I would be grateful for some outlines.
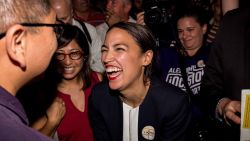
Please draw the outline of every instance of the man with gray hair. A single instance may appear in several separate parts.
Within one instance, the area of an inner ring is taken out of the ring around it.
[[[55,24],[56,20],[55,12],[52,10],[49,4],[46,0],[0,0],[0,58],[1,71],[0,76],[0,136],[2,141],[14,141],[18,140],[29,141],[46,141],[50,139],[29,127],[28,128],[29,123],[24,110],[21,104],[15,96],[18,90],[25,84],[33,78],[43,72],[47,67],[58,45],[57,42],[60,39],[59,26],[61,29],[62,25]]]
[[[69,23],[78,27],[84,32],[89,42],[90,46],[90,66],[92,70],[97,72],[102,73],[104,72],[104,68],[101,62],[101,58],[100,60],[101,54],[101,47],[102,43],[100,38],[96,31],[95,27],[85,22],[84,23],[76,20],[73,17],[73,8],[71,0],[50,0],[50,2],[57,15],[57,19],[62,21],[65,23]]]
[[[106,17],[105,22],[97,26],[96,28],[98,35],[100,35],[103,44],[105,37],[106,33],[110,26],[116,23],[121,22],[131,22],[136,23],[136,22],[129,14],[130,11],[132,7],[132,1],[130,0],[107,0],[106,7]]]

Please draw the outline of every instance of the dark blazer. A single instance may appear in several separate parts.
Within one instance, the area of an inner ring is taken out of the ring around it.
[[[218,35],[216,39],[216,43],[214,48],[212,48],[203,78],[201,91],[204,96],[209,100],[209,106],[213,112],[217,103],[220,98],[224,97],[228,97],[234,100],[241,100],[241,89],[246,88],[250,88],[250,41],[250,8],[246,9],[239,9],[228,12],[224,17],[219,29]]]
[[[154,140],[161,141],[181,141],[185,140],[186,132],[188,125],[190,121],[190,105],[188,96],[183,91],[178,88],[167,83],[152,79],[150,87],[146,96],[143,102],[139,108],[138,131],[138,141],[149,141],[142,136],[143,128],[147,126],[152,126],[155,130],[155,134]],[[122,102],[119,98],[119,92],[110,90],[107,82],[102,82],[94,87],[91,95],[89,99],[89,115],[94,134],[95,141],[122,141],[123,133],[123,113]]]
[[[201,94],[205,100],[205,105],[212,115],[215,113],[216,106],[219,100],[224,97],[227,97],[233,100],[241,100],[241,90],[246,88],[250,90],[250,7],[243,9],[238,9],[228,12],[223,18],[219,31],[217,35],[215,47],[211,49],[211,51],[208,62],[206,66],[202,82],[201,89]],[[222,140],[233,140],[231,141],[239,140],[239,130],[234,130],[231,126],[227,129],[233,131],[228,131],[224,130],[226,139]]]

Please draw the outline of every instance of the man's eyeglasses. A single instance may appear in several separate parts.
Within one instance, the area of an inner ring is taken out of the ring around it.
[[[2,33],[0,33],[0,39],[2,39],[6,34],[6,32]]]
[[[74,52],[68,53],[68,54],[56,52],[55,54],[55,58],[60,61],[62,61],[67,57],[65,56],[70,56],[68,57],[72,60],[78,60],[83,57],[83,53],[80,51],[76,51]],[[87,58],[85,55],[84,60]]]
[[[56,35],[57,40],[59,48],[63,43],[64,45],[64,41],[62,40],[62,36],[65,31],[65,28],[69,28],[72,26],[68,24],[54,24],[38,23],[20,23],[20,25],[30,27],[40,27],[38,26],[52,27]],[[2,39],[6,34],[6,32],[2,33],[0,33],[0,39]]]

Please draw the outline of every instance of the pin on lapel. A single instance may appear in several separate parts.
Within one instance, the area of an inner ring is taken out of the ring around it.
[[[142,135],[145,139],[150,140],[154,140],[155,136],[155,130],[153,126],[145,126],[142,130]]]

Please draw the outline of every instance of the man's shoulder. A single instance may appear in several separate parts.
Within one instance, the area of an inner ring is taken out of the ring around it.
[[[128,22],[135,23],[136,23],[136,21],[133,17],[129,16],[129,18]]]
[[[96,28],[92,25],[86,22],[83,22],[84,25],[85,23],[86,28],[89,30],[96,30]]]
[[[109,27],[106,22],[102,23],[100,25],[96,26],[97,31],[100,30],[108,29]]]
[[[222,21],[225,23],[229,22],[228,23],[242,24],[242,23],[244,24],[246,20],[250,21],[249,18],[250,20],[250,7],[246,7],[248,8],[238,8],[227,12],[223,17]]]
[[[22,140],[29,141],[35,141],[33,140],[40,141],[51,141],[49,138],[44,135],[33,129],[21,122],[19,122],[15,120],[10,120],[12,119],[7,117],[3,118],[1,116],[0,123],[0,134],[1,140],[6,141]]]
[[[72,25],[73,23],[73,25],[78,27],[82,29],[82,26],[86,26],[86,27],[89,31],[90,32],[94,30],[96,30],[96,28],[92,25],[86,22],[84,22],[73,19]]]

